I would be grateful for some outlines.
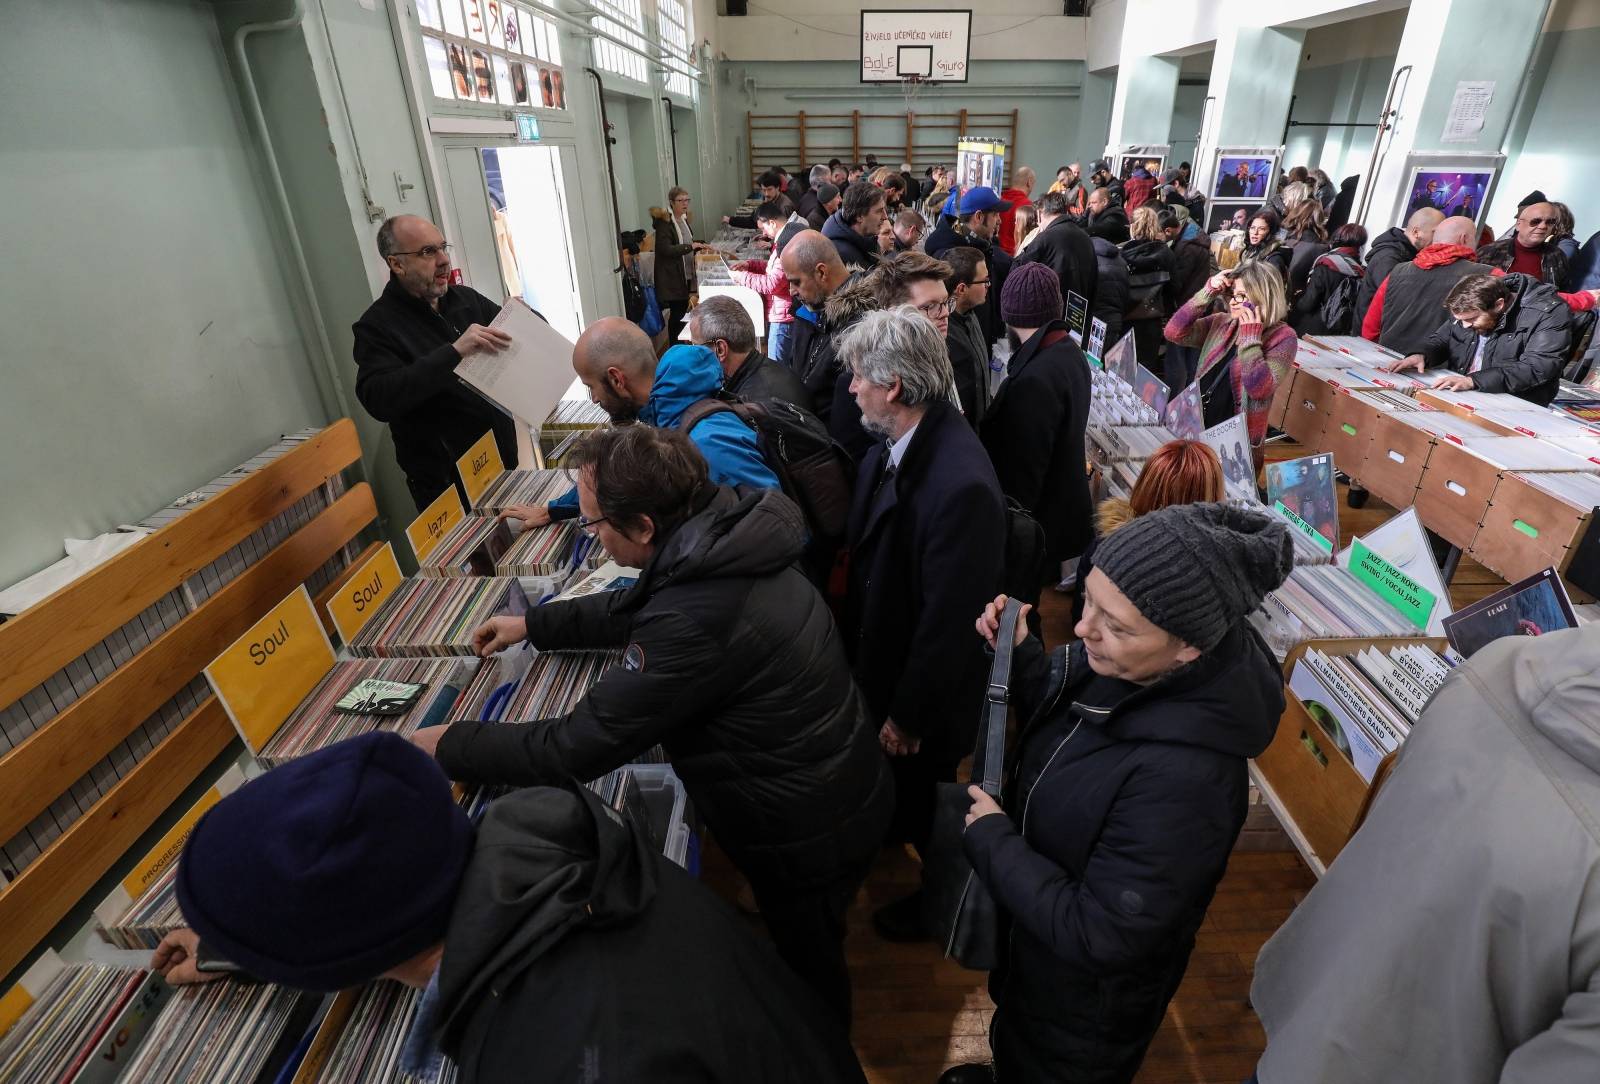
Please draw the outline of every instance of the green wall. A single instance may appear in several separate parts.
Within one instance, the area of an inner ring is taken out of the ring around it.
[[[1295,82],[1292,118],[1303,122],[1376,124],[1395,63],[1394,55],[1351,60],[1336,64],[1301,69]],[[1375,127],[1306,128],[1291,128],[1286,142],[1285,167],[1303,165],[1324,168],[1337,186],[1347,176],[1364,173],[1369,166]]]
[[[11,270],[0,303],[5,335],[0,422],[10,452],[0,459],[0,493],[14,513],[0,555],[0,583],[10,583],[60,558],[62,537],[85,537],[131,522],[242,461],[286,431],[328,421],[275,255],[275,224],[266,213],[210,5],[147,0],[8,0],[0,43],[0,191],[4,191]]]

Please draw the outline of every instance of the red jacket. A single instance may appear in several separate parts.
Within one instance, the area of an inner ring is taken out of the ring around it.
[[[1029,194],[1015,188],[1006,188],[1000,195],[1002,200],[1008,205],[1002,216],[998,240],[1003,251],[1009,255],[1015,255],[1015,220],[1017,207],[1032,201]]]
[[[1130,213],[1147,203],[1153,194],[1157,184],[1156,179],[1148,177],[1143,178],[1133,177],[1124,182],[1125,201],[1124,205],[1126,210]]]
[[[1434,244],[1426,247],[1412,262],[1425,270],[1459,261],[1475,259],[1475,250],[1466,246],[1447,244]],[[1392,278],[1385,278],[1378,289],[1362,323],[1361,336],[1375,343],[1379,340],[1382,324],[1382,311],[1387,288]],[[1586,311],[1596,307],[1597,301],[1593,293],[1583,291],[1575,293],[1559,293],[1561,297],[1573,311]],[[1491,273],[1498,277],[1507,274],[1505,270],[1495,269]]]

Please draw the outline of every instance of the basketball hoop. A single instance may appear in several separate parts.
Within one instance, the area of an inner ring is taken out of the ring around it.
[[[903,99],[908,113],[914,111],[914,106],[930,81],[926,77],[919,75],[906,75],[900,79]]]

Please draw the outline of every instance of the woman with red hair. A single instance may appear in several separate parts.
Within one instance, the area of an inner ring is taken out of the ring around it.
[[[1128,498],[1107,498],[1097,508],[1095,538],[1079,560],[1075,582],[1081,586],[1092,568],[1095,545],[1115,531],[1138,517],[1171,505],[1222,501],[1226,499],[1224,472],[1218,455],[1210,446],[1199,441],[1179,439],[1166,443],[1147,460]],[[1074,625],[1082,617],[1082,591],[1074,600],[1073,613]]]

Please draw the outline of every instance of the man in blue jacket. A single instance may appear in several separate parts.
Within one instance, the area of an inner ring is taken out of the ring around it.
[[[723,383],[723,372],[714,352],[703,346],[676,345],[658,359],[648,336],[635,323],[613,316],[593,323],[575,342],[573,369],[589,391],[590,399],[604,409],[614,424],[637,422],[662,428],[676,428],[685,411],[697,401],[714,397]],[[780,483],[765,462],[753,431],[733,413],[721,412],[701,420],[688,434],[707,460],[711,482],[720,485],[780,489]],[[528,528],[579,516],[576,488],[543,506],[518,505],[505,508],[501,518],[517,518]]]

